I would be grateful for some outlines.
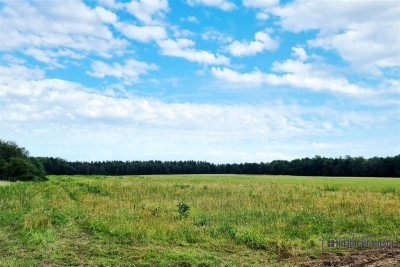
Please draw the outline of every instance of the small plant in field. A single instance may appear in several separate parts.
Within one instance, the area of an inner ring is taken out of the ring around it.
[[[340,189],[336,186],[330,185],[332,186],[328,185],[325,185],[324,190],[324,191],[328,191],[332,192],[337,191]]]
[[[190,206],[187,204],[183,202],[179,202],[177,206],[178,207],[178,211],[181,217],[187,217],[188,215],[189,209],[190,211]]]
[[[80,187],[82,190],[92,194],[99,195],[101,195],[106,196],[110,194],[108,192],[104,190],[100,187],[96,185],[93,185],[81,183],[77,183],[76,185]]]
[[[236,233],[235,240],[238,244],[244,244],[248,247],[250,248],[259,250],[260,249],[266,249],[266,242],[255,233],[250,232],[248,231],[244,231],[244,232],[237,234]]]
[[[396,188],[393,186],[387,186],[389,187],[385,187],[381,189],[382,194],[386,194],[391,193],[395,194],[396,192]]]
[[[194,218],[194,225],[198,226],[198,227],[210,225],[212,224],[212,222],[214,219],[213,215],[206,214],[202,214],[197,216]]]
[[[156,207],[152,209],[151,208],[151,213],[153,216],[157,216],[158,215],[161,208],[159,206],[157,207]]]
[[[96,194],[102,194],[102,190],[97,186],[95,186],[87,185],[87,188],[86,188],[89,193]]]
[[[180,189],[185,189],[189,187],[191,185],[183,184],[175,184],[174,187]]]
[[[203,190],[207,190],[208,188],[207,184],[206,186],[205,184],[203,187]]]

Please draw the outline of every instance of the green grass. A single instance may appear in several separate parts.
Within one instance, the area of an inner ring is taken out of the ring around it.
[[[228,175],[172,175],[168,176],[127,176],[119,177],[89,176],[50,176],[49,181],[37,183],[29,182],[16,182],[0,188],[0,265],[10,266],[59,265],[81,265],[104,266],[122,265],[137,266],[257,266],[290,264],[300,258],[307,256],[317,257],[321,254],[319,238],[329,231],[344,231],[400,235],[400,179],[390,178],[346,178]]]
[[[0,181],[0,186],[10,185],[11,183],[12,182],[4,181]]]

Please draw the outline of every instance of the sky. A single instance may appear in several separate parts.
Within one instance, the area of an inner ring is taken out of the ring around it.
[[[0,139],[13,141],[29,150],[32,156],[49,156],[72,160],[203,160],[216,163],[245,162],[267,162],[277,159],[288,160],[318,155],[326,157],[362,156],[367,158],[375,156],[392,156],[400,154],[400,0],[353,1],[205,0],[136,0],[128,1],[108,0],[90,1],[48,0],[44,1],[0,0]]]

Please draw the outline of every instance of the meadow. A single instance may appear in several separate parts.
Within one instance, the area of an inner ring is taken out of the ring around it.
[[[99,266],[268,266],[295,265],[305,259],[317,259],[322,257],[320,238],[328,231],[343,231],[386,234],[400,236],[400,178],[344,178],[244,175],[154,175],[150,176],[48,176],[49,180],[44,182],[0,182],[0,266],[80,265]]]

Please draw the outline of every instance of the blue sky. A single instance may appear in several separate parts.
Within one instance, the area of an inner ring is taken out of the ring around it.
[[[25,147],[35,156],[51,156],[74,160],[205,160],[213,162],[254,162],[321,156],[390,156],[400,154],[400,1],[327,1],[229,0],[33,1],[0,1],[0,102],[1,108],[0,139],[12,140]]]

